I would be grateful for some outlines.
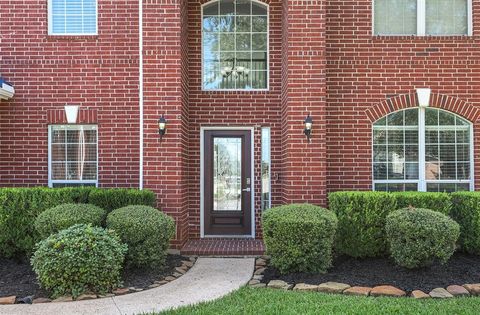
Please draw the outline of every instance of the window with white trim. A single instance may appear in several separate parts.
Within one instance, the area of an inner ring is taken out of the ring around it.
[[[97,0],[48,0],[48,31],[50,35],[97,35]]]
[[[98,182],[97,169],[98,171],[98,148],[97,125],[51,125],[49,128],[49,187],[80,186],[97,186]]]
[[[471,0],[374,0],[373,11],[374,9],[374,35],[417,35],[421,36],[430,35],[434,36],[439,35],[472,35],[472,4]]]
[[[261,130],[261,181],[262,185],[261,190],[261,207],[262,211],[271,208],[271,129],[268,127],[262,127]]]
[[[269,47],[268,38],[269,23],[268,12],[268,5],[254,0],[219,0],[203,4],[202,9],[202,86],[204,90],[263,90],[268,88],[268,51]]]
[[[413,108],[392,113],[374,123],[373,128],[373,166],[374,190],[381,191],[427,191],[440,192],[467,191],[473,189],[473,179],[472,126],[468,121],[450,112],[434,108]]]

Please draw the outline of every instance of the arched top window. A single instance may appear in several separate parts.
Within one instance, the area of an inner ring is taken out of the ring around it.
[[[413,108],[392,113],[374,123],[373,128],[373,166],[374,190],[383,191],[420,191],[447,192],[467,190],[473,190],[473,181],[472,126],[468,121],[450,112],[434,108]]]
[[[202,86],[204,90],[263,90],[268,88],[268,28],[269,24],[268,13],[268,5],[254,0],[219,0],[206,3],[202,7]]]

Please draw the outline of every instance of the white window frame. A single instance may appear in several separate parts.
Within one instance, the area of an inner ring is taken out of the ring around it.
[[[266,7],[267,11],[267,61],[266,59],[267,67],[266,71],[267,79],[267,84],[266,88],[260,89],[206,89],[203,82],[204,76],[204,59],[203,30],[203,17],[204,7],[213,3],[221,1],[222,0],[214,0],[212,1],[207,1],[201,5],[201,18],[200,22],[201,40],[200,44],[201,46],[201,91],[206,92],[225,92],[232,91],[234,92],[239,91],[243,92],[268,91],[270,90],[270,8],[269,4],[256,0],[249,0],[262,5]]]
[[[372,36],[409,36],[413,35],[422,37],[425,36],[431,36],[435,37],[440,36],[473,36],[473,11],[472,0],[467,0],[467,5],[468,11],[467,13],[468,17],[467,34],[452,34],[443,34],[432,35],[426,34],[426,0],[417,0],[417,34],[375,34],[375,0],[372,0],[372,6],[371,10],[372,14]]]
[[[426,180],[425,175],[425,132],[426,128],[425,123],[425,117],[426,107],[417,107],[418,113],[418,160],[419,178],[411,180],[402,180],[398,179],[388,180],[375,180],[374,175],[374,143],[373,138],[376,120],[372,125],[371,142],[372,161],[371,159],[372,173],[372,190],[375,190],[375,184],[402,184],[417,183],[417,191],[426,192],[428,183],[440,184],[444,183],[461,184],[469,183],[469,190],[474,191],[475,180],[474,177],[475,172],[474,171],[475,166],[474,161],[474,126],[471,122],[460,116],[454,113],[437,108],[434,109],[443,111],[467,121],[469,124],[469,133],[470,163],[470,180]],[[391,114],[402,111],[412,109],[414,108],[408,108],[393,112],[392,112],[379,119],[381,119]]]
[[[48,0],[47,6],[48,14],[48,35],[53,36],[94,36],[98,35],[98,0],[95,0],[95,14],[96,12],[95,26],[96,32],[68,33],[57,33],[53,32],[53,1],[55,0]]]
[[[76,125],[57,124],[53,125],[49,125],[48,128],[48,187],[53,187],[54,184],[95,184],[95,187],[98,187],[98,181],[99,159],[99,153],[98,130],[98,125],[88,124]],[[74,127],[79,129],[85,127],[90,127],[95,126],[96,128],[97,160],[97,167],[96,180],[52,180],[52,142],[53,128],[59,126],[67,126]]]

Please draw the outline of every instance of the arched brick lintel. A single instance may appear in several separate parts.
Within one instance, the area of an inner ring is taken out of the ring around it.
[[[456,97],[435,93],[431,93],[430,107],[443,109],[463,117],[473,123],[480,119],[480,109]],[[385,100],[372,106],[365,111],[365,113],[371,123],[393,112],[404,109],[418,106],[417,96],[415,92],[408,94],[402,94]]]
[[[220,0],[200,0],[200,4],[202,5],[209,2],[215,2]],[[270,0],[257,0],[257,2],[261,2],[266,4],[268,5],[270,4]]]

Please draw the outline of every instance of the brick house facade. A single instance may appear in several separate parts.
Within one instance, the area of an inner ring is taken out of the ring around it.
[[[152,189],[158,196],[158,207],[175,218],[177,225],[174,247],[180,248],[187,240],[204,236],[202,172],[204,132],[214,127],[219,130],[248,130],[253,143],[252,160],[251,196],[253,217],[252,228],[246,235],[261,238],[260,216],[262,209],[262,127],[270,127],[270,196],[272,205],[296,202],[308,202],[326,206],[327,192],[339,190],[373,190],[373,144],[372,125],[378,120],[401,109],[418,107],[416,88],[427,87],[431,89],[430,108],[439,108],[457,115],[472,124],[471,168],[476,172],[468,179],[479,178],[479,159],[472,154],[479,149],[480,71],[479,37],[480,3],[468,0],[470,19],[469,34],[442,36],[375,35],[373,28],[373,1],[314,0],[310,1],[278,0],[262,1],[268,9],[268,88],[253,90],[205,90],[202,86],[202,8],[213,1],[197,0],[144,0],[140,11],[138,0],[98,0],[96,35],[53,35],[49,33],[48,0],[10,1],[8,9],[0,11],[0,74],[15,87],[15,97],[0,102],[0,186],[46,186],[50,183],[49,126],[67,124],[63,106],[69,104],[80,105],[77,125],[97,125],[97,181],[98,187],[127,187]],[[309,113],[314,118],[311,141],[304,136],[304,119]],[[167,121],[167,133],[160,138],[157,121],[163,114]],[[246,188],[242,178],[241,188]]]

